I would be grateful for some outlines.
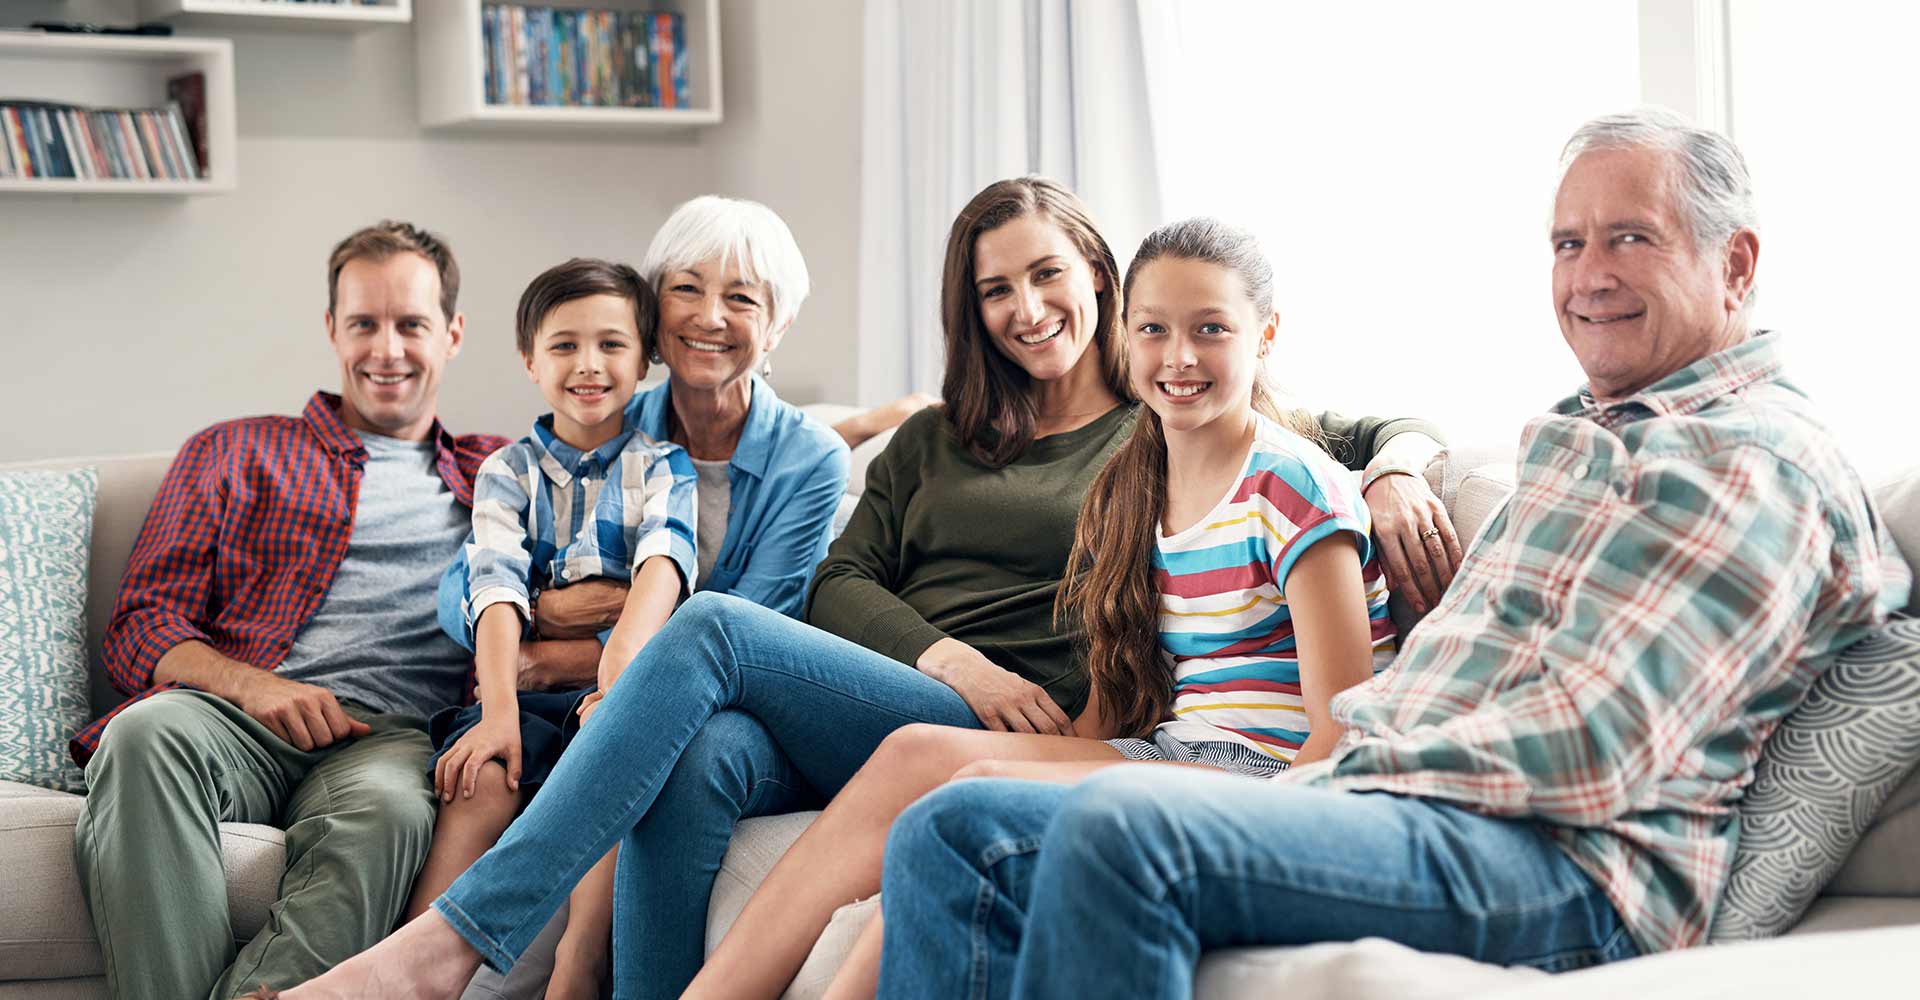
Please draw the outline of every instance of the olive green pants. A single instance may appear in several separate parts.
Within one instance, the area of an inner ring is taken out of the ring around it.
[[[371,734],[316,751],[300,752],[227,701],[200,691],[166,691],[131,707],[113,720],[86,773],[90,794],[75,831],[76,859],[112,995],[118,998],[232,998],[264,983],[283,988],[309,979],[386,936],[401,911],[431,842],[436,807],[426,768],[432,750],[420,719],[347,707],[349,714],[371,725]],[[286,830],[286,870],[264,928],[243,945],[236,941],[229,914],[218,826],[223,821],[278,825]]]

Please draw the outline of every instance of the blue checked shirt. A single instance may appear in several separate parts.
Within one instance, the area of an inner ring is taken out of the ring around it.
[[[1643,953],[1701,943],[1730,868],[1739,833],[1735,810],[1765,741],[1835,653],[1904,604],[1912,580],[1857,476],[1782,370],[1775,336],[1762,334],[1677,372],[1624,401],[1600,408],[1585,391],[1529,423],[1522,437],[1517,490],[1472,546],[1439,606],[1408,636],[1393,667],[1333,699],[1331,713],[1348,730],[1331,758],[1281,777],[1337,789],[1388,792],[1450,802],[1485,814],[1532,819],[1606,892]]]
[[[599,577],[626,582],[640,562],[654,555],[670,556],[681,572],[683,594],[689,591],[695,575],[696,472],[684,449],[631,429],[590,452],[580,452],[553,434],[550,414],[535,421],[533,434],[497,451],[482,464],[474,484],[473,529],[464,551],[470,571],[464,605],[469,629],[488,606],[511,602],[528,622],[532,592]]]

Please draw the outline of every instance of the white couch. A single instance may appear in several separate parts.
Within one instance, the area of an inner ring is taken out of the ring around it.
[[[1915,773],[1888,802],[1847,865],[1787,940],[1637,960],[1614,967],[1555,977],[1416,952],[1379,940],[1288,949],[1264,948],[1211,954],[1202,961],[1196,995],[1207,1000],[1279,995],[1295,1000],[1323,997],[1356,1000],[1483,996],[1650,997],[1836,995],[1884,985],[1902,995],[1920,994],[1905,966],[1909,948],[1920,949],[1920,773]],[[0,971],[0,1000],[105,997],[99,953],[81,895],[72,857],[72,831],[82,798],[0,781]],[[95,710],[118,703],[99,667],[98,644],[130,547],[172,455],[154,455],[42,464],[38,467],[94,466],[100,483],[91,559],[88,602]],[[744,821],[739,828],[718,879],[707,919],[709,945],[717,941],[761,879],[814,814],[802,813]],[[244,939],[261,927],[283,868],[282,834],[270,826],[223,823],[222,838],[235,933]],[[1465,473],[1430,470],[1465,538],[1499,506],[1510,487],[1510,472],[1495,463]],[[818,997],[877,901],[869,899],[841,909],[788,994],[792,997]],[[1875,491],[1905,553],[1920,553],[1920,469]],[[884,437],[856,450],[851,490],[861,489],[866,462],[884,445]],[[846,410],[815,406],[815,414],[831,421]],[[470,996],[497,995],[478,988]]]

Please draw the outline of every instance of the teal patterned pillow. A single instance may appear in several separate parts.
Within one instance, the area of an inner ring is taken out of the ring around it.
[[[1715,943],[1776,936],[1789,930],[1844,863],[1880,808],[1920,758],[1920,619],[1895,619],[1844,650],[1816,680],[1804,702],[1770,735],[1755,769],[1755,778],[1739,805],[1740,840],[1726,889],[1714,917],[1710,937]]]
[[[84,777],[67,753],[68,739],[88,721],[88,670],[86,640],[87,570],[97,482],[95,470],[0,472],[0,779],[84,794]]]

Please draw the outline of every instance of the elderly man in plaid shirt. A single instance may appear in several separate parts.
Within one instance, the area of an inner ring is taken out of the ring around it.
[[[1589,382],[1523,431],[1517,492],[1481,535],[1440,604],[1406,640],[1395,667],[1333,702],[1346,734],[1331,759],[1281,775],[1265,788],[1243,777],[1152,767],[1113,768],[1068,788],[1082,774],[1064,766],[999,767],[1006,780],[960,782],[926,797],[896,823],[886,856],[881,996],[917,996],[932,982],[970,996],[1187,996],[1200,950],[1383,936],[1420,949],[1559,970],[1702,942],[1738,838],[1733,812],[1766,738],[1806,692],[1824,660],[1903,605],[1911,582],[1857,476],[1782,370],[1777,337],[1748,327],[1759,245],[1746,165],[1731,142],[1661,111],[1597,118],[1568,143],[1551,226],[1554,300],[1561,330]]]

